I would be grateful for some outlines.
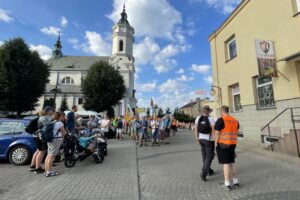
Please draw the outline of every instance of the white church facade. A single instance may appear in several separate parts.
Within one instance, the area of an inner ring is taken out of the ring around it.
[[[81,90],[81,81],[85,76],[91,65],[100,60],[108,63],[119,70],[124,80],[126,88],[126,92],[124,97],[115,108],[115,115],[125,115],[125,112],[132,112],[136,107],[137,101],[135,97],[134,80],[135,68],[134,64],[135,60],[133,56],[134,28],[128,23],[125,6],[121,14],[121,18],[117,24],[112,27],[112,56],[63,56],[60,35],[55,45],[55,50],[53,51],[53,55],[50,59],[46,61],[50,67],[50,75],[45,94],[40,98],[38,103],[39,105],[35,110],[42,110],[45,100],[50,100],[55,101],[56,108],[60,108],[62,100],[66,95],[68,106],[70,108],[74,105],[78,105],[78,110],[84,110],[83,106],[84,100]]]

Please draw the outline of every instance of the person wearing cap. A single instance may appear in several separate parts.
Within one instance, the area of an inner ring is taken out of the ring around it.
[[[212,117],[209,116],[212,111],[209,106],[205,105],[202,109],[201,115],[196,118],[195,122],[195,126],[194,130],[195,130],[196,141],[200,144],[202,155],[203,163],[202,170],[200,176],[203,181],[207,181],[206,177],[209,175],[213,175],[215,173],[214,172],[211,168],[211,164],[215,154],[214,151],[214,128],[215,122]]]
[[[35,137],[36,145],[37,149],[32,158],[31,164],[29,170],[35,173],[42,173],[45,171],[41,166],[43,160],[46,153],[47,148],[47,142],[43,142],[38,136]],[[38,128],[41,129],[41,128],[46,126],[51,123],[52,119],[52,115],[55,109],[49,106],[46,106],[42,112],[41,111],[39,116],[38,123]]]

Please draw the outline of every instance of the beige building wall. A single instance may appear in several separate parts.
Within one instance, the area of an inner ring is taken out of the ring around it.
[[[276,102],[276,108],[259,110],[256,107],[257,101],[255,79],[259,74],[256,56],[255,40],[273,40],[277,60],[290,56],[300,51],[300,15],[294,16],[291,0],[244,0],[239,6],[217,31],[212,34],[209,39],[210,43],[212,60],[213,74],[213,84],[221,88],[223,104],[232,106],[232,98],[230,86],[239,83],[241,102],[243,107],[243,111],[232,114],[239,118],[241,122],[241,126],[246,139],[260,141],[260,128],[274,117],[286,107],[300,106],[300,71],[300,64],[295,59],[287,62],[283,61],[277,63],[277,67],[280,72],[277,77],[272,77],[274,97]],[[225,42],[233,35],[235,36],[237,49],[237,56],[231,60],[226,61],[226,46]],[[220,93],[215,96],[215,106],[219,108],[221,105]],[[289,121],[288,116],[284,120]]]

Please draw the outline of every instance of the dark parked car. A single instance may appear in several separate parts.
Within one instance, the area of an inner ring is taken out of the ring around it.
[[[17,165],[22,165],[28,163],[36,149],[35,140],[34,142],[33,136],[25,131],[26,127],[30,124],[31,120],[21,119],[0,119],[0,159],[9,159],[10,163]]]

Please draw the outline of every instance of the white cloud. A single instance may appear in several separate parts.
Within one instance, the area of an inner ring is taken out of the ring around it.
[[[68,25],[68,21],[66,17],[62,16],[60,19],[60,23],[61,27],[66,27]]]
[[[37,51],[42,59],[44,60],[48,60],[50,57],[51,59],[52,51],[48,46],[42,45],[36,45],[30,44],[30,49],[33,51]]]
[[[205,74],[209,72],[211,68],[209,65],[198,65],[194,64],[191,66],[191,70],[193,71],[201,74]]]
[[[76,38],[69,38],[68,41],[72,46],[73,48],[78,50],[79,49],[83,49],[85,47],[84,44],[80,44],[78,39]]]
[[[43,33],[46,34],[52,36],[50,35],[57,36],[59,35],[59,32],[61,32],[61,29],[57,27],[49,26],[50,27],[45,27],[39,30]]]
[[[85,37],[87,41],[87,43],[85,44],[83,44],[83,50],[88,53],[92,53],[98,56],[106,56],[111,55],[111,43],[105,40],[100,34],[96,32],[86,31],[85,33]]]
[[[183,91],[186,87],[186,85],[173,79],[168,79],[168,80],[159,86],[160,92],[163,93],[171,93],[175,94]]]
[[[11,12],[12,11],[4,10],[0,8],[0,21],[5,21],[3,22],[9,23],[13,21],[14,19],[10,16]]]
[[[181,68],[177,71],[175,72],[178,74],[183,74],[184,73],[184,69],[182,68]]]
[[[213,83],[213,79],[211,75],[208,76],[203,78],[203,81],[204,79],[207,83],[212,84]]]
[[[126,10],[128,15],[128,19],[131,25],[137,30],[138,30],[136,34],[139,36],[148,36],[156,38],[172,38],[174,33],[175,28],[182,23],[181,13],[176,10],[167,0],[153,0],[149,1],[143,0],[126,0]],[[114,0],[113,7],[113,12],[107,16],[115,23],[120,19],[120,13],[122,10],[123,0]]]
[[[194,77],[187,77],[186,75],[182,75],[176,79],[179,81],[185,81],[183,82],[187,81],[191,81],[194,80]]]
[[[152,59],[154,54],[158,53],[160,51],[160,47],[153,39],[149,37],[145,37],[143,41],[142,42],[135,45],[134,46],[134,55],[136,58],[136,63],[139,64],[146,64],[150,63]]]
[[[224,14],[228,14],[232,12],[241,1],[242,0],[189,0],[192,2],[205,2],[210,6],[215,8],[216,9],[220,12]]]
[[[134,54],[136,58],[136,61],[137,65],[151,64],[158,73],[164,73],[169,71],[174,68],[177,64],[177,62],[175,58],[174,57],[181,53],[185,52],[192,47],[188,44],[178,45],[171,43],[163,47],[160,47],[160,45],[154,41],[154,39],[150,37],[145,37],[142,41],[134,46]]]
[[[157,88],[157,84],[156,81],[154,81],[149,83],[139,84],[139,83],[136,85],[137,91],[142,92],[150,92],[156,89]]]
[[[5,43],[2,41],[0,41],[0,47]]]

